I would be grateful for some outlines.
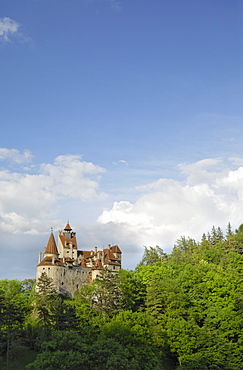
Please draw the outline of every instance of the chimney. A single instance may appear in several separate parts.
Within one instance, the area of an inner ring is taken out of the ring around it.
[[[42,252],[39,252],[38,255],[38,264],[41,262],[42,258]]]
[[[105,254],[104,250],[103,250],[101,258],[101,262],[103,267],[104,267],[104,261],[105,263],[104,256],[104,252]]]

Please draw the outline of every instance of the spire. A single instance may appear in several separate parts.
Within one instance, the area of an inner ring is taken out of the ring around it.
[[[71,231],[72,229],[69,223],[69,221],[68,221],[64,229],[64,231]]]
[[[53,233],[54,232],[51,232],[47,245],[45,249],[44,255],[45,254],[57,254],[57,255],[59,254],[57,248],[55,240]]]

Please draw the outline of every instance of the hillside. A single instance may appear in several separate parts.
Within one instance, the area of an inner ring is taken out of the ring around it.
[[[185,236],[177,240],[171,254],[167,256],[160,247],[146,247],[143,258],[134,271],[122,270],[114,277],[110,271],[104,270],[99,278],[78,290],[73,298],[57,295],[49,277],[43,274],[39,283],[39,293],[35,293],[33,280],[20,281],[14,280],[0,280],[0,335],[2,366],[13,370],[18,362],[18,369],[25,368],[31,370],[62,369],[107,370],[111,369],[142,370],[195,370],[243,370],[243,283],[243,225],[233,233],[229,224],[226,235],[218,228],[213,227],[210,233],[204,234],[200,242]]]

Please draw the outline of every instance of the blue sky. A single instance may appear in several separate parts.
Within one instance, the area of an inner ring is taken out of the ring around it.
[[[34,276],[37,252],[45,247],[50,228],[62,229],[68,219],[76,231],[80,248],[89,249],[96,245],[101,248],[109,243],[119,244],[123,252],[123,268],[134,268],[141,259],[144,245],[160,245],[169,253],[176,239],[183,235],[189,235],[197,240],[214,225],[225,228],[229,220],[235,228],[242,222],[243,173],[243,44],[243,3],[238,0],[183,0],[160,1],[72,0],[2,0],[0,11],[0,119],[1,126],[0,147],[0,227],[4,240],[0,245],[2,252],[0,278],[24,278]]]

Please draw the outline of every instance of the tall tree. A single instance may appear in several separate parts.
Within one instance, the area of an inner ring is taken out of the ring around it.
[[[163,249],[160,247],[159,246],[153,247],[150,246],[149,248],[145,246],[144,254],[140,263],[142,265],[155,265],[156,263],[164,261],[167,257],[166,253],[164,253]]]
[[[39,323],[41,323],[43,340],[48,340],[51,328],[53,311],[53,305],[55,300],[57,296],[57,293],[54,287],[52,279],[48,277],[46,273],[42,273],[38,280],[36,284],[35,304],[35,308],[37,312]]]
[[[103,269],[98,277],[93,281],[94,289],[92,302],[92,306],[99,311],[108,316],[111,317],[117,313],[122,310],[122,293],[121,289],[119,285],[119,279],[118,275],[115,275],[107,269]]]
[[[53,321],[53,327],[54,329],[59,331],[68,330],[78,330],[79,328],[79,321],[76,315],[75,309],[72,305],[65,301],[65,297],[61,295],[58,295],[55,300],[53,304],[53,313],[52,317]]]
[[[20,334],[20,332],[23,327],[24,318],[23,311],[18,305],[16,305],[6,298],[2,298],[1,301],[1,306],[0,308],[1,312],[0,316],[1,324],[1,332],[5,340],[6,346],[6,364],[7,370],[9,369],[10,360],[11,346],[13,342]]]

